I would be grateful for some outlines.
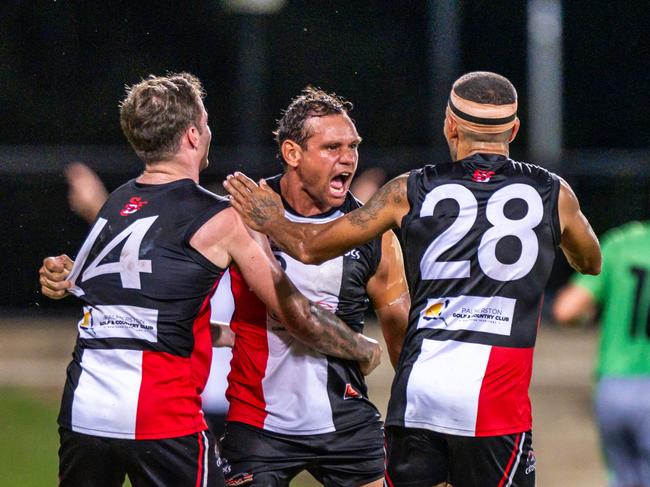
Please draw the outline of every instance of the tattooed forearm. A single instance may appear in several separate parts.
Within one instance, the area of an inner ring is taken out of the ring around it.
[[[315,331],[314,342],[318,344],[318,349],[323,353],[336,356],[347,356],[351,358],[359,358],[356,349],[356,337],[350,328],[341,321],[333,314],[324,310],[314,303],[310,302],[309,309],[310,315],[319,325]]]

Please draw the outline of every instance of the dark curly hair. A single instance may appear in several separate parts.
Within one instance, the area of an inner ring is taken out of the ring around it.
[[[188,73],[170,73],[164,76],[156,76],[152,75],[138,83],[127,87],[125,99],[120,103],[120,123],[123,132],[138,156],[145,162],[154,162],[168,159],[178,151],[182,135],[187,128],[193,124],[201,131],[200,122],[203,111],[202,99],[206,96],[199,79]]]
[[[273,133],[277,144],[280,158],[282,145],[285,140],[292,140],[305,149],[307,140],[313,135],[308,124],[305,124],[310,117],[320,117],[335,114],[348,114],[353,108],[352,103],[333,93],[329,94],[319,88],[308,86],[302,90],[300,95],[293,99],[287,109],[282,113],[282,117],[277,122],[277,128]]]

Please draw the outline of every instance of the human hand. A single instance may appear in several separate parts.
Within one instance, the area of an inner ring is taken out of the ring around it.
[[[108,197],[108,193],[104,185],[95,172],[83,163],[77,162],[73,162],[66,167],[64,173],[68,183],[69,188],[68,193],[68,201],[72,211],[89,223],[94,220]]]
[[[39,270],[39,281],[41,285],[41,293],[52,299],[61,299],[65,297],[69,294],[67,290],[72,286],[71,282],[66,280],[69,275],[74,263],[67,255],[63,254],[58,256],[45,258],[42,266]]]
[[[366,348],[367,355],[367,359],[359,362],[361,370],[364,376],[368,375],[379,365],[381,361],[382,349],[380,345],[377,341],[362,334],[359,334],[360,341],[360,345]]]
[[[259,185],[242,173],[238,172],[228,176],[222,185],[231,196],[230,200],[232,205],[248,226],[255,230],[265,233],[276,223],[284,217],[284,209],[280,195],[273,191],[263,179]]]

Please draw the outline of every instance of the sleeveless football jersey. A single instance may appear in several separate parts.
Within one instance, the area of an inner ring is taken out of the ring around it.
[[[238,271],[231,266],[230,273],[235,304],[231,326],[236,335],[227,394],[230,405],[227,420],[242,422],[277,433],[296,435],[306,435],[332,432],[379,418],[379,412],[368,399],[366,385],[357,363],[327,356],[313,350],[293,338],[248,287]],[[319,265],[306,265],[292,258],[271,243],[274,254],[294,284],[306,297],[333,312],[358,333],[363,329],[365,312],[369,303],[365,285],[375,272],[381,258],[381,240],[378,239]],[[325,214],[311,217],[299,216],[285,201],[285,214],[292,221],[315,223],[327,222],[359,207],[360,203],[349,193],[344,205]],[[267,180],[272,188],[279,193],[279,176]]]
[[[228,205],[227,201],[205,190],[187,178],[166,184],[146,185],[131,180],[110,195],[77,256],[71,275],[75,287],[70,291],[84,302],[83,316],[78,325],[78,337],[72,360],[68,368],[59,420],[60,426],[79,432],[96,436],[137,439],[156,439],[183,436],[206,429],[201,408],[200,394],[206,382],[211,362],[210,298],[223,272],[189,245],[191,237],[209,219]]]
[[[463,436],[486,436],[510,434],[531,429],[532,421],[528,391],[532,370],[533,352],[545,285],[549,276],[560,236],[558,208],[559,180],[555,175],[537,166],[518,162],[497,155],[477,154],[458,162],[432,165],[411,172],[407,183],[410,211],[403,219],[401,229],[412,303],[407,334],[393,385],[386,425],[414,427]]]

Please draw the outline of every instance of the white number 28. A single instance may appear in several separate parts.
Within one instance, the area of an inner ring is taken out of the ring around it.
[[[478,249],[478,261],[481,268],[486,275],[494,280],[505,281],[520,279],[529,273],[537,260],[539,245],[534,228],[541,223],[543,216],[543,202],[538,192],[529,185],[517,183],[500,188],[489,198],[486,208],[486,218],[492,225],[482,236]],[[466,278],[470,277],[470,260],[440,261],[439,257],[460,242],[470,231],[478,216],[478,203],[472,192],[461,184],[446,184],[437,187],[426,195],[419,217],[432,216],[438,203],[447,199],[453,199],[459,204],[460,210],[452,225],[433,240],[426,250],[420,263],[421,277],[425,280]],[[522,248],[520,256],[515,262],[508,264],[499,261],[496,255],[496,248],[499,241],[506,236],[513,236],[519,239]],[[504,212],[505,204],[514,199],[523,199],[527,205],[527,212],[522,219],[509,219]]]

